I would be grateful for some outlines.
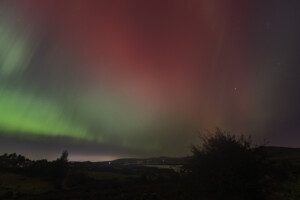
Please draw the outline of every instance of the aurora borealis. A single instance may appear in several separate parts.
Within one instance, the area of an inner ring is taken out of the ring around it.
[[[256,140],[267,139],[272,145],[300,147],[300,104],[299,36],[300,32],[299,0],[259,0],[249,1],[227,0],[153,0],[149,1],[131,0],[23,0],[0,0],[0,152],[15,152],[29,155],[34,158],[41,157],[53,158],[63,149],[68,149],[72,159],[88,159],[97,160],[127,156],[187,155],[190,145],[194,140],[196,130],[210,129],[217,126],[240,133],[252,134]]]

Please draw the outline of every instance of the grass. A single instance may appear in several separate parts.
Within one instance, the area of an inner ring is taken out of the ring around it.
[[[21,200],[37,199],[98,199],[98,197],[105,199],[182,199],[187,199],[185,195],[179,196],[183,194],[177,184],[172,181],[171,182],[166,178],[161,181],[152,181],[141,179],[142,173],[131,173],[116,171],[91,171],[83,170],[78,172],[80,176],[73,171],[65,178],[61,188],[55,188],[55,183],[54,179],[50,179],[27,176],[9,172],[0,172],[0,199],[23,199]],[[300,180],[299,178],[293,200],[300,199]],[[74,185],[68,183],[72,177],[76,184]],[[164,171],[159,170],[159,177],[164,176]],[[148,168],[148,172],[152,172],[153,169]],[[153,178],[153,172],[150,178]],[[192,197],[188,199],[194,199]]]
[[[300,181],[299,179],[297,185],[296,183],[295,194],[295,199],[300,199]]]
[[[53,184],[49,181],[31,177],[15,174],[14,173],[0,172],[0,199],[2,194],[3,195],[9,192],[11,193],[28,194],[37,195],[35,194],[40,194],[53,190]]]
[[[92,171],[90,172],[85,172],[86,175],[90,178],[92,178],[98,180],[116,180],[120,181],[125,180],[131,177],[135,177],[132,175],[128,175],[119,173],[109,172],[102,172],[96,171]]]

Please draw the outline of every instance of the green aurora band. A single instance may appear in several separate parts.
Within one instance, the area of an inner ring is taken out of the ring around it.
[[[30,0],[22,1],[0,1],[0,136],[25,139],[39,147],[39,141],[50,138],[54,143],[64,141],[90,145],[100,152],[102,147],[121,152],[134,152],[143,156],[168,155],[185,155],[196,138],[196,130],[211,129],[217,126],[236,132],[253,134],[256,139],[265,138],[275,140],[274,145],[299,146],[299,82],[298,37],[299,33],[298,1],[277,2],[273,4],[248,1],[235,1],[225,2],[212,0],[168,1],[124,1],[80,0],[72,2],[47,0],[41,1]]]
[[[22,91],[14,91],[14,92],[2,90],[0,92],[0,126],[2,130],[11,132],[12,133],[18,133],[39,135],[58,136],[67,136],[80,139],[88,138],[87,134],[87,130],[73,123],[68,117],[64,115],[62,109],[56,105],[44,99],[29,94]]]

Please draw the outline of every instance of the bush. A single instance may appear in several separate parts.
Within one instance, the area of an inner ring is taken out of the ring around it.
[[[193,155],[189,161],[184,167],[188,179],[192,185],[190,190],[195,196],[199,196],[210,199],[231,199],[254,200],[267,199],[274,186],[278,187],[281,183],[277,184],[278,180],[277,174],[279,169],[268,159],[263,149],[252,144],[250,137],[239,136],[239,137],[217,128],[211,136],[207,137],[201,137],[201,142],[200,146],[193,146],[192,151]],[[283,168],[279,170],[285,173]],[[286,180],[280,179],[281,182]]]

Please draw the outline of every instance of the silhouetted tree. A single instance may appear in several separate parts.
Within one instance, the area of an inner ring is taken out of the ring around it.
[[[68,151],[64,150],[62,153],[61,157],[58,159],[61,160],[63,162],[67,163],[68,161]]]
[[[65,149],[65,151],[63,151],[60,157],[61,158],[59,158],[55,161],[54,162],[54,175],[61,178],[65,177],[68,171],[69,166],[68,163],[68,153]]]
[[[191,192],[200,199],[204,198],[213,199],[231,199],[254,200],[267,199],[269,192],[274,192],[272,189],[278,180],[275,168],[271,161],[267,158],[263,148],[259,148],[252,144],[250,137],[239,136],[239,137],[217,128],[209,137],[201,137],[201,144],[198,146],[193,146],[192,151],[193,155],[189,161],[184,167],[186,173],[192,187]],[[285,173],[283,168],[280,172]]]
[[[0,156],[0,168],[3,169],[9,169],[14,170],[19,169],[23,169],[27,167],[31,164],[31,161],[23,156],[22,155],[18,155],[15,153],[11,154],[4,154]]]
[[[61,156],[56,160],[52,162],[53,168],[54,169],[50,171],[54,174],[51,175],[56,178],[54,185],[57,189],[61,189],[63,181],[66,176],[68,172],[69,167],[68,162],[68,153],[65,149],[65,151],[63,151]]]

